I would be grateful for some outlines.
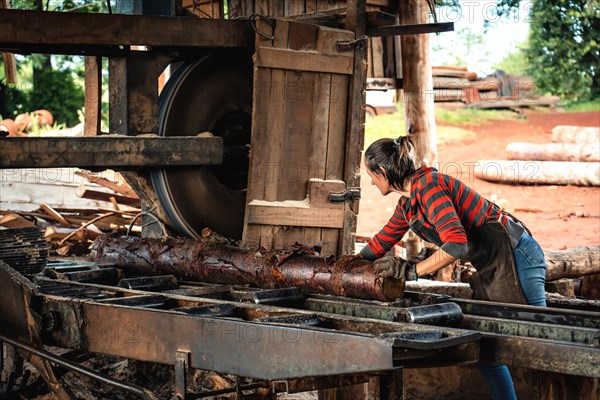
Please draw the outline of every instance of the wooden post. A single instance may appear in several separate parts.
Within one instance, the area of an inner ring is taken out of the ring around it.
[[[360,167],[362,151],[356,151],[363,148],[364,144],[366,79],[367,75],[367,46],[359,44],[354,50],[354,57],[353,72],[350,82],[346,142],[344,177],[347,187],[358,187],[360,183]],[[321,390],[318,395],[320,400],[373,399],[380,399],[380,380],[378,376],[373,376],[368,383],[360,384],[342,388]],[[366,5],[366,0],[349,0],[347,4],[347,10],[346,29],[353,31],[357,40],[365,39]],[[353,200],[346,203],[343,239],[341,254],[353,254],[356,234],[356,227],[358,208],[358,200]],[[401,398],[402,394],[394,391],[395,385],[386,383],[386,399]]]
[[[346,138],[344,180],[349,187],[360,187],[360,167],[362,151],[356,149],[362,149],[364,145],[366,80],[367,72],[367,46],[358,45],[354,51],[353,75],[350,80],[349,99]],[[365,33],[366,13],[366,0],[349,0],[347,10],[346,29],[354,31],[356,40],[366,39]],[[358,200],[347,201],[342,245],[340,250],[341,254],[353,254],[356,235],[357,217],[359,205]]]
[[[101,57],[89,56],[85,56],[85,102],[84,131],[84,136],[95,136],[100,132],[101,110],[102,82],[101,72],[102,73]]]
[[[429,37],[426,33],[421,35],[407,35],[401,36],[403,82],[403,96],[405,115],[406,134],[414,135],[416,151],[417,163],[432,166],[437,163],[437,151],[435,121],[433,104],[434,98],[431,64],[428,56]],[[402,0],[399,4],[399,16],[400,24],[419,24],[428,22],[428,6],[426,0]]]
[[[13,53],[2,52],[2,56],[4,65],[6,81],[7,84],[17,84],[17,78],[16,61]],[[11,7],[8,0],[0,0],[0,8],[7,8]]]

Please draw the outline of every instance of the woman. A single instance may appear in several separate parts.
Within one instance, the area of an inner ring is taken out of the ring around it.
[[[381,139],[371,144],[365,153],[365,166],[373,184],[379,189],[384,196],[394,192],[402,194],[397,206],[389,221],[383,228],[360,252],[361,257],[373,261],[381,276],[394,276],[400,279],[408,279],[416,272],[417,276],[431,274],[459,259],[468,260],[478,271],[470,282],[476,299],[545,306],[545,275],[546,269],[543,251],[524,225],[460,181],[429,167],[415,168],[413,143],[409,137],[400,137],[396,139]],[[396,257],[383,257],[401,239],[409,228],[424,240],[435,244],[440,247],[433,255],[418,263],[407,262]],[[485,364],[478,364],[495,400],[516,399],[511,376],[506,366]]]

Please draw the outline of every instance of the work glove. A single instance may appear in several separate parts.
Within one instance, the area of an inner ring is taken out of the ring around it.
[[[400,280],[417,280],[418,278],[416,270],[416,263],[405,260],[399,257],[387,256],[374,261],[374,268],[378,273],[379,277],[384,278],[389,277]]]

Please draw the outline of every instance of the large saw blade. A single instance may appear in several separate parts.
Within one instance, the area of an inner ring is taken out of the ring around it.
[[[182,234],[197,238],[204,226],[233,239],[240,239],[242,235],[249,165],[248,156],[251,130],[252,84],[253,67],[251,54],[239,52],[214,52],[193,63],[185,63],[178,68],[162,91],[159,102],[159,134],[163,136],[185,136],[209,132],[224,139],[224,160],[222,165],[170,170],[160,170],[152,173],[151,178],[158,199],[172,225]]]

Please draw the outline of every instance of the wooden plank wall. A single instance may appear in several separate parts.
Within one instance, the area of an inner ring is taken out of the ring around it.
[[[255,13],[271,17],[278,17],[291,16],[341,8],[347,6],[347,1],[343,0],[238,0],[240,1],[229,2],[230,11],[233,17],[249,16]],[[383,7],[392,7],[397,2],[394,0],[370,0],[366,3],[375,9],[379,9]],[[193,0],[184,0],[190,2]]]
[[[297,242],[312,244],[323,241],[323,254],[337,254],[340,241],[340,231],[344,223],[344,203],[329,203],[328,196],[331,191],[342,191],[347,187],[343,180],[346,146],[346,128],[349,79],[353,66],[353,52],[338,53],[335,47],[336,40],[350,40],[355,37],[352,32],[279,19],[275,23],[273,42],[257,35],[255,63],[252,141],[244,239],[247,243],[257,244],[267,248],[285,248]],[[259,21],[259,30],[269,33],[272,27]]]
[[[234,3],[235,7],[230,12],[233,17],[249,16],[255,13],[271,17],[279,17],[299,15],[342,8],[347,6],[347,2],[343,0],[241,0]],[[390,37],[370,37],[368,48],[368,61],[367,78],[390,78],[398,80],[402,80],[401,50],[400,37],[395,35]],[[396,5],[394,1],[386,0],[369,0],[366,7],[366,11],[374,11],[381,10],[392,13],[396,13]]]
[[[223,6],[220,1],[216,0],[182,0],[182,7],[187,10],[191,13],[196,15],[201,18],[222,18],[222,10]]]
[[[390,36],[388,37],[370,37],[368,48],[368,68],[367,70],[368,78],[385,78],[402,79],[401,50],[400,36]],[[382,7],[374,5],[367,5],[367,11],[374,11],[381,10]],[[384,11],[392,13],[392,9],[383,8]]]

